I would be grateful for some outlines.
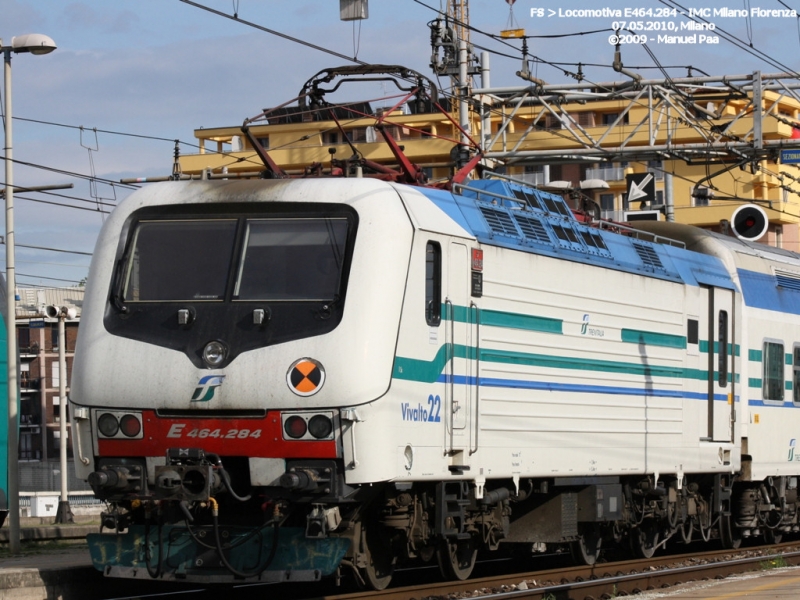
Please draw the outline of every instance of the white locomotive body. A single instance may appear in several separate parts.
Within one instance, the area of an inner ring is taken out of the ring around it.
[[[111,576],[222,580],[252,576],[265,580],[314,580],[349,565],[367,587],[384,588],[397,561],[437,558],[446,577],[468,577],[478,548],[510,543],[572,544],[579,559],[592,563],[603,546],[625,540],[646,557],[670,537],[717,536],[732,547],[745,535],[779,535],[797,528],[797,460],[784,458],[794,450],[796,372],[800,372],[800,351],[784,336],[800,329],[797,315],[785,314],[796,290],[779,287],[770,301],[758,302],[772,267],[800,277],[800,257],[741,245],[689,227],[645,235],[617,226],[598,228],[578,221],[561,198],[508,181],[479,180],[450,192],[363,179],[328,179],[167,183],[139,191],[117,208],[101,231],[90,273],[71,391],[76,469],[111,506],[103,524],[115,532],[89,536],[95,565]],[[689,248],[668,239],[683,235]],[[772,395],[756,399],[759,386]]]

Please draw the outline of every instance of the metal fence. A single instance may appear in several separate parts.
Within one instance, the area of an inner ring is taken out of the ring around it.
[[[61,486],[61,467],[59,461],[43,461],[39,462],[19,462],[19,491],[24,492],[44,492],[49,491],[60,492]],[[90,487],[85,481],[78,479],[75,475],[73,462],[68,460],[67,467],[68,476],[67,483],[69,491],[91,491]]]
[[[97,499],[92,495],[92,492],[70,492],[68,495],[68,502],[71,508],[80,507],[103,507],[105,503]],[[34,497],[43,495],[41,493],[31,492],[20,492],[19,505],[21,509],[29,508],[32,506]]]

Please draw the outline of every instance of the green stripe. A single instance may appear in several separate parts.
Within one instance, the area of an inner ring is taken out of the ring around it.
[[[559,334],[563,334],[563,320],[551,318],[519,314],[490,310],[483,310],[481,313],[481,324],[483,325],[550,333]]]
[[[443,371],[447,362],[451,359],[450,344],[443,344],[432,361],[428,361],[410,358],[396,357],[393,373],[393,379],[408,380],[429,383],[435,382]],[[463,345],[456,345],[453,352],[456,358],[467,358],[474,361],[477,355],[475,347],[467,347]]]
[[[736,357],[740,356],[741,347],[738,345],[734,345],[730,343],[728,345],[728,355],[734,354]],[[710,348],[709,342],[705,340],[701,340],[699,344],[699,350],[703,353],[708,353]],[[719,354],[719,346],[717,341],[713,343],[714,353]]]
[[[480,361],[504,364],[512,364],[546,368],[615,373],[641,376],[691,379],[704,381],[708,379],[708,372],[703,370],[628,363],[617,361],[597,360],[497,350],[480,350]],[[435,357],[430,361],[401,357],[396,357],[392,378],[429,383],[436,382],[450,358],[448,350],[450,345],[445,344],[440,347]],[[466,358],[474,360],[476,356],[476,348],[456,345],[454,351],[456,358]]]
[[[758,362],[762,362],[763,358],[763,354],[761,350],[750,349],[748,353],[748,357],[750,361]]]
[[[684,376],[684,369],[615,361],[597,360],[503,351],[493,350],[481,350],[481,360],[491,362],[560,369],[567,369],[652,376],[659,377],[679,378]]]
[[[629,329],[621,329],[622,342],[626,342],[649,345],[685,349],[687,345],[687,340],[685,336],[680,336]]]
[[[554,318],[486,309],[480,312],[480,324],[490,326],[563,335],[563,320]],[[687,349],[687,337],[683,336],[623,328],[621,332],[621,338],[623,342],[665,347],[680,349]],[[477,323],[477,309],[473,307],[443,304],[442,309],[443,319],[466,323]],[[737,345],[729,344],[727,354],[739,356],[741,348]],[[699,344],[701,352],[708,353],[710,345],[708,341],[701,340]],[[713,343],[714,352],[718,354],[718,342]],[[786,355],[790,359],[792,355]]]
[[[762,387],[762,379],[758,378],[749,378],[748,383],[748,387],[752,388],[761,389]]]

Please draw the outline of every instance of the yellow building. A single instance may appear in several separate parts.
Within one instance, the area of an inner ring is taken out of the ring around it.
[[[672,89],[665,88],[662,82],[630,82],[591,89],[586,86],[534,86],[496,91],[476,89],[470,105],[469,128],[491,167],[539,186],[561,180],[580,190],[580,181],[599,179],[608,182],[608,188],[585,191],[601,206],[603,217],[624,221],[632,210],[664,211],[671,183],[675,221],[721,230],[739,205],[754,202],[764,208],[770,220],[769,233],[760,241],[800,251],[800,168],[780,161],[782,151],[799,147],[800,103],[782,81],[754,74],[736,81],[725,78],[671,80]],[[430,179],[445,179],[455,171],[454,150],[462,136],[453,119],[440,113],[411,112],[412,102],[387,114],[361,103],[336,106],[337,119],[319,120],[309,111],[284,108],[269,114],[263,122],[250,125],[250,131],[278,165],[291,174],[299,174],[316,162],[326,171],[333,160],[349,159],[356,150],[363,158],[391,166],[397,162],[375,126],[378,116],[412,162],[423,168]],[[198,176],[204,170],[217,176],[256,175],[265,168],[239,126],[196,129],[200,153],[179,158],[182,174]],[[648,202],[627,202],[627,174],[652,172],[656,197]]]

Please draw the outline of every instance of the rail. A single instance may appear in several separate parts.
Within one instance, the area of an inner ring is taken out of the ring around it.
[[[612,598],[637,594],[647,590],[670,587],[678,584],[762,570],[764,565],[776,560],[787,565],[800,564],[800,553],[797,549],[797,541],[769,547],[753,547],[736,551],[727,550],[663,556],[649,559],[599,563],[592,567],[571,567],[497,575],[460,581],[437,582],[384,590],[325,596],[326,600],[410,600],[414,598],[438,598],[473,597],[476,590],[482,591],[480,597],[493,600],[567,598]]]

